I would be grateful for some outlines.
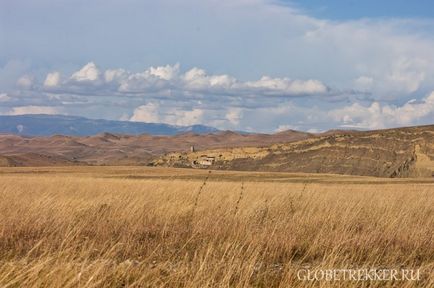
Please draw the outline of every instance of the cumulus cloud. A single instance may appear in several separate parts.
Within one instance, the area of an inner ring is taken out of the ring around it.
[[[359,90],[364,91],[370,91],[372,88],[374,81],[375,80],[371,77],[367,76],[361,76],[354,80],[354,87]]]
[[[160,117],[158,112],[159,106],[158,104],[154,103],[147,103],[149,104],[139,106],[134,110],[133,115],[130,119],[130,121],[138,122],[155,123],[160,122]]]
[[[401,105],[390,102],[362,98],[351,98],[353,95],[329,87],[319,80],[310,79],[304,80],[264,76],[257,80],[243,81],[227,74],[211,74],[197,67],[182,72],[180,64],[151,67],[141,72],[132,72],[125,69],[113,69],[101,70],[92,61],[62,81],[58,71],[47,74],[43,86],[32,83],[32,90],[26,90],[27,96],[31,91],[38,93],[38,87],[44,87],[47,98],[70,107],[83,107],[85,97],[94,96],[93,106],[98,105],[105,110],[107,100],[114,107],[120,107],[120,113],[114,118],[149,123],[165,123],[173,125],[184,125],[203,124],[215,126],[221,129],[230,129],[254,131],[280,131],[292,128],[308,131],[324,130],[335,127],[347,127],[365,129],[375,129],[423,123],[429,123],[434,115],[434,93],[420,99],[408,101]],[[60,109],[46,106],[43,102],[31,99],[28,104],[13,108],[7,114],[58,114]],[[416,91],[416,84],[422,76],[405,71],[409,64],[405,62],[397,63],[401,72],[391,76],[391,80],[383,77],[382,81],[395,81],[401,77],[401,81],[408,91]],[[368,92],[378,85],[381,81],[370,74],[363,74],[353,80],[353,88]],[[10,100],[10,96],[4,95],[0,99],[3,102]],[[20,95],[19,99],[30,99]],[[333,98],[341,94],[342,98]]]
[[[393,63],[391,71],[385,76],[385,83],[388,88],[394,85],[394,89],[398,89],[407,93],[412,93],[418,90],[425,79],[428,66],[428,61],[416,58],[411,59],[407,58],[400,58]]]
[[[17,85],[22,88],[27,89],[31,88],[33,84],[33,76],[29,75],[22,75],[17,81]]]
[[[170,108],[166,108],[160,107],[159,103],[147,103],[147,104],[139,106],[134,111],[133,115],[130,119],[130,121],[138,122],[155,123],[164,123],[174,125],[183,126],[187,126],[202,123],[202,118],[205,112],[201,109],[195,108],[189,110]]]
[[[123,93],[137,93],[142,94],[159,92],[163,92],[172,87],[171,84],[177,80],[170,81],[173,79],[171,78],[167,78],[174,75],[167,74],[158,69],[163,67],[158,67],[156,68],[152,67],[142,72],[136,73],[126,72],[118,76],[121,76],[113,79],[116,81],[112,81],[113,88],[118,92]]]
[[[104,78],[106,82],[119,81],[125,77],[127,73],[126,72],[124,69],[109,69],[104,72]]]
[[[179,55],[181,63],[195,63],[201,67],[215,67],[220,70],[239,71],[242,76],[260,78],[259,74],[307,75],[314,79],[324,79],[327,83],[331,77],[351,81],[359,76],[373,74],[380,84],[389,75],[395,84],[407,81],[395,74],[403,67],[393,67],[398,60],[411,61],[418,58],[430,65],[411,64],[407,69],[417,73],[425,73],[425,81],[432,81],[433,44],[431,19],[394,19],[390,18],[351,20],[332,20],[320,19],[292,7],[292,1],[255,0],[218,1],[218,5],[212,1],[185,0],[175,9],[167,9],[173,6],[172,0],[131,2],[127,6],[121,1],[114,1],[102,7],[96,3],[87,3],[92,15],[112,15],[114,11],[123,11],[120,21],[101,24],[92,17],[83,17],[79,6],[66,8],[49,6],[49,2],[39,1],[32,6],[33,15],[20,15],[20,2],[11,4],[12,12],[5,16],[17,19],[26,27],[32,25],[34,29],[23,29],[6,21],[6,34],[19,35],[24,42],[18,47],[11,45],[4,47],[7,55],[27,55],[31,59],[41,60],[52,59],[56,63],[66,55],[74,55],[74,59],[88,59],[96,54],[103,65],[119,61],[130,64],[137,61],[151,62],[156,59],[155,50],[162,61],[173,61],[173,55]],[[69,40],[53,42],[42,51],[31,49],[37,44],[47,43],[53,35],[67,31]],[[66,17],[80,20],[83,26],[69,25],[67,21],[57,21]],[[38,14],[49,22],[40,23],[35,20]],[[48,23],[52,30],[42,29]],[[158,35],[150,41],[148,35]],[[190,27],[206,28],[199,31]],[[86,33],[82,33],[82,27],[87,27]],[[142,11],[140,16],[133,11]],[[83,46],[83,42],[93,44]],[[161,18],[162,13],[168,17]]]
[[[43,83],[19,86],[20,91],[15,91],[18,78],[33,69],[30,65],[12,61],[0,70],[0,89],[23,106],[44,106],[50,100],[50,104],[65,103],[68,112],[86,116],[149,122],[214,124],[219,128],[259,131],[271,131],[294,127],[304,130],[315,129],[322,130],[335,127],[378,128],[432,122],[432,104],[430,96],[422,97],[434,88],[434,44],[432,19],[388,19],[334,20],[319,19],[272,0],[219,1],[218,6],[210,1],[186,0],[176,9],[166,9],[172,0],[154,1],[150,10],[148,0],[127,5],[117,1],[103,7],[90,3],[88,9],[97,13],[139,10],[143,12],[138,19],[131,13],[122,13],[131,16],[116,22],[94,25],[94,18],[81,19],[90,30],[84,34],[61,21],[52,26],[60,31],[71,28],[70,42],[58,41],[41,52],[32,48],[34,44],[6,47],[10,54],[21,53],[42,69],[49,58],[54,63],[63,63],[65,53],[80,61],[98,55],[98,63],[90,62],[72,73],[65,72],[70,63],[55,68],[63,74],[36,75],[35,79],[46,79]],[[11,26],[5,31],[28,41],[47,42],[51,36],[43,29],[30,29],[39,36],[31,37]],[[138,63],[155,63],[157,60],[198,66],[182,70],[179,64],[137,68]],[[46,2],[34,6],[39,12],[29,16],[51,14],[61,18],[63,12],[53,13]],[[96,64],[107,66],[123,63],[119,69],[101,69]],[[80,17],[82,11],[72,8],[66,12]],[[80,46],[83,41],[94,43],[85,49]],[[0,109],[5,110],[10,103],[5,103]],[[149,41],[150,34],[159,36]],[[168,16],[161,20],[161,12]],[[31,21],[32,25],[39,25],[37,21]],[[158,21],[159,25],[146,25]],[[39,62],[40,54],[45,57]]]
[[[207,75],[207,72],[204,70],[196,67],[186,72],[182,77],[181,76],[183,87],[184,85],[185,89],[194,91],[196,90],[201,91],[209,89],[210,90],[221,89],[225,89],[229,92],[230,89],[237,89],[239,85],[236,85],[238,80],[228,75]]]
[[[364,106],[358,103],[355,103],[349,106],[330,111],[329,114],[335,122],[342,123],[340,127],[349,127],[371,129],[379,129],[388,127],[412,125],[416,124],[418,120],[425,118],[423,117],[431,116],[431,120],[434,115],[434,91],[431,94],[419,101],[415,100],[411,100],[401,106],[387,105],[383,105],[378,102],[373,102],[368,106]]]
[[[225,117],[231,124],[236,126],[239,125],[240,121],[242,118],[243,114],[243,110],[240,108],[229,108],[226,113]]]
[[[178,74],[179,72],[180,66],[181,65],[177,64],[173,66],[169,65],[157,67],[150,67],[149,71],[149,75],[151,75],[159,78],[168,81],[175,78]]]
[[[49,114],[51,115],[58,114],[62,111],[58,107],[44,106],[21,106],[17,107],[14,107],[8,112],[4,114],[11,115],[16,115],[35,114]]]
[[[6,102],[10,100],[11,100],[11,96],[10,98],[7,93],[0,93],[0,102]]]
[[[266,91],[274,93],[281,93],[284,95],[292,95],[315,94],[319,94],[326,93],[328,89],[326,85],[321,82],[317,80],[309,80],[305,81],[297,80],[291,80],[287,78],[273,78],[265,76],[260,79],[261,80],[245,83],[246,88],[254,88],[263,89]]]
[[[187,126],[197,124],[201,124],[203,119],[204,112],[202,109],[196,108],[191,109],[193,110],[188,110],[170,109],[167,113],[163,121],[166,123],[181,126]]]
[[[89,62],[82,68],[78,71],[72,74],[71,79],[79,82],[84,81],[95,81],[99,79],[100,73],[99,69],[97,67],[94,62]]]
[[[343,82],[351,75],[356,78],[360,75],[370,75],[359,79],[356,84],[368,85],[370,89],[378,100],[397,99],[416,91],[425,85],[434,85],[434,79],[434,54],[431,48],[434,43],[434,39],[424,33],[433,33],[425,28],[433,25],[431,20],[426,21],[411,19],[367,19],[337,22],[324,20],[323,22],[310,16],[312,27],[306,31],[304,37],[305,43],[312,45],[317,49],[323,49],[319,55],[324,59],[322,65],[329,65],[325,71],[330,72],[335,79],[340,78]],[[374,81],[366,81],[369,77]]]
[[[304,80],[284,78],[274,78],[266,76],[254,81],[241,81],[232,76],[226,74],[210,75],[203,69],[195,67],[181,74],[180,64],[152,67],[140,72],[131,72],[124,69],[111,69],[101,72],[94,63],[91,62],[72,74],[69,81],[60,84],[60,75],[56,72],[48,74],[44,83],[45,88],[59,86],[59,91],[64,92],[83,94],[89,93],[89,84],[93,84],[93,93],[98,94],[109,92],[116,95],[129,94],[156,94],[169,96],[174,92],[191,95],[196,94],[207,94],[230,95],[279,96],[284,97],[318,95],[324,95],[330,90],[325,84],[318,80]],[[99,79],[102,73],[105,84]]]
[[[55,87],[59,85],[60,81],[60,73],[56,71],[57,72],[48,73],[46,77],[43,85],[46,87]]]

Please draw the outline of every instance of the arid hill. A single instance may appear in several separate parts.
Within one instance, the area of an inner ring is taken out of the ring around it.
[[[0,166],[49,166],[82,165],[146,165],[156,158],[164,154],[172,152],[189,152],[192,145],[198,151],[207,149],[240,147],[249,146],[265,146],[277,143],[282,143],[296,141],[314,136],[312,134],[294,131],[287,131],[275,134],[248,134],[225,131],[206,134],[198,134],[188,133],[171,136],[160,136],[142,135],[138,136],[111,134],[107,133],[84,137],[64,136],[59,135],[48,137],[27,137],[15,135],[0,135]]]
[[[290,172],[330,173],[387,177],[432,177],[434,169],[434,126],[413,127],[361,132],[357,131],[330,131],[318,135],[294,131],[289,131],[273,134],[247,134],[228,131],[205,134],[186,133],[173,136],[158,136],[144,135],[136,136],[105,133],[87,137],[60,136],[42,137],[28,137],[13,135],[0,135],[0,166],[58,166],[81,165],[147,165],[204,168],[230,170],[245,170]],[[195,152],[190,152],[191,145],[195,147]]]
[[[228,149],[214,149],[189,153],[170,153],[152,163],[158,166],[187,167],[232,170],[243,170],[293,172],[327,173],[374,176],[381,177],[432,177],[434,170],[434,125],[361,132],[351,131],[329,132],[298,141],[281,144],[274,144],[267,147],[243,147]]]

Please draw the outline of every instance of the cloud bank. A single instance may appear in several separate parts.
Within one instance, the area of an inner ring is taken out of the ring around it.
[[[0,114],[45,111],[96,118],[119,119],[134,121],[163,122],[178,125],[199,123],[226,129],[271,132],[289,128],[310,131],[319,131],[337,127],[367,129],[432,123],[434,118],[432,95],[434,88],[434,19],[395,19],[391,18],[340,20],[319,19],[280,1],[264,0],[228,0],[216,1],[184,0],[139,1],[133,0],[103,2],[79,0],[72,5],[66,4],[53,5],[53,0],[7,1],[8,12],[0,20],[7,44],[0,47]],[[96,19],[118,19],[118,21],[96,21]]]
[[[150,67],[142,72],[131,72],[125,69],[108,69],[102,72],[94,62],[89,62],[80,69],[62,79],[60,72],[54,71],[47,74],[41,91],[49,92],[54,94],[59,93],[98,95],[109,92],[119,95],[132,95],[136,94],[145,95],[169,95],[174,92],[186,95],[197,95],[216,94],[224,96],[236,96],[240,95],[289,97],[302,96],[320,96],[326,94],[332,90],[319,80],[309,79],[305,80],[284,78],[273,78],[269,76],[264,76],[254,81],[241,81],[232,76],[226,74],[216,75],[210,75],[203,69],[195,67],[182,73],[179,64],[154,67]]]
[[[36,114],[46,114],[50,115],[61,114],[62,110],[56,107],[46,106],[17,106],[19,107],[14,107],[9,111],[3,114],[6,115],[17,115]]]
[[[400,126],[407,126],[417,124],[418,120],[425,118],[429,116],[434,120],[434,92],[433,92],[420,101],[413,99],[401,106],[386,105],[382,105],[378,102],[374,102],[368,106],[364,106],[357,103],[352,104],[352,105],[330,111],[329,114],[336,122],[341,123],[340,127],[371,129],[377,129]]]
[[[357,78],[355,88],[360,89],[360,93],[349,91],[333,89],[318,80],[310,79],[304,80],[265,76],[255,80],[242,81],[228,74],[209,74],[205,70],[196,67],[183,71],[180,64],[150,67],[140,72],[132,72],[124,68],[101,70],[93,61],[66,76],[58,71],[50,72],[38,83],[32,75],[26,74],[18,79],[17,85],[29,93],[46,96],[40,103],[37,98],[24,97],[22,93],[14,95],[0,93],[0,102],[7,103],[19,99],[19,103],[30,101],[28,105],[12,106],[0,113],[8,115],[73,113],[74,109],[85,109],[117,106],[122,113],[117,119],[132,121],[178,125],[204,124],[223,129],[231,129],[251,131],[278,132],[287,129],[296,129],[308,131],[321,131],[336,127],[356,129],[375,129],[429,123],[429,119],[434,119],[434,92],[428,94],[418,100],[413,98],[400,105],[376,100],[370,100],[371,93],[364,94],[373,84],[372,78],[364,76]],[[45,105],[49,101],[52,106]]]

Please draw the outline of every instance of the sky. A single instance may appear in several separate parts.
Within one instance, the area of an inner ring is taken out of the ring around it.
[[[311,0],[299,1],[277,0],[91,0],[0,0],[0,115],[38,114],[66,114],[91,118],[187,125],[202,124],[222,129],[272,133],[291,129],[316,132],[332,129],[377,129],[434,123],[434,2],[426,0],[410,1],[363,1]]]

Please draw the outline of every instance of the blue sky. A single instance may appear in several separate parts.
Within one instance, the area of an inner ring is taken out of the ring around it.
[[[33,0],[5,0],[0,3],[0,114],[12,115],[30,113],[63,114],[132,121],[161,122],[178,125],[204,124],[223,129],[270,132],[292,129],[319,131],[335,128],[372,129],[434,123],[434,33],[433,5],[428,1],[360,1],[182,0],[141,1],[137,0]]]
[[[338,20],[351,20],[363,18],[432,18],[434,15],[434,2],[427,0],[407,1],[409,0],[396,0],[392,1],[388,0],[385,1],[371,0],[307,0],[301,1],[281,0],[280,2],[287,5],[293,6],[315,17]]]

